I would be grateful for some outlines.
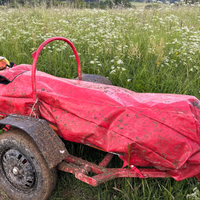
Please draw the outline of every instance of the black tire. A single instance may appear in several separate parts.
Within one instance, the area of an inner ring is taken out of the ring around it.
[[[82,74],[82,81],[84,81],[103,84],[109,85],[112,85],[111,81],[107,78],[103,76],[90,74]],[[78,79],[77,77],[76,79]]]
[[[54,168],[50,170],[47,165],[47,164],[38,148],[30,136],[23,131],[18,129],[14,129],[6,132],[0,135],[0,186],[4,189],[8,196],[15,200],[46,200],[50,195],[56,185],[57,177],[56,169]]]

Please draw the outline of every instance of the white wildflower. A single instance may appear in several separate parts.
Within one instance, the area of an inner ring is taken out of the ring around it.
[[[112,74],[116,73],[116,70],[115,69],[111,71],[110,74]]]
[[[120,58],[117,62],[117,64],[123,64],[123,62]]]
[[[61,52],[61,49],[59,48],[56,49],[57,52]]]
[[[113,66],[111,66],[112,71],[114,69],[116,68]]]

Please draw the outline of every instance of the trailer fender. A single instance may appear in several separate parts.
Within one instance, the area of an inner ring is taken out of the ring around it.
[[[42,119],[29,117],[28,116],[14,115],[8,115],[8,116],[1,120],[0,121],[0,126],[3,125],[10,125],[14,127],[18,128],[26,132],[33,140],[36,144],[42,154],[48,165],[50,169],[54,167],[68,156],[69,154],[64,144],[57,134],[52,129],[47,121]]]

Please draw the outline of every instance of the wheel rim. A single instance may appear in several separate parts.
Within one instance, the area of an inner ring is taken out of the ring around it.
[[[35,179],[36,181],[35,169],[31,162],[21,153],[18,150],[14,149],[10,149],[4,153],[2,157],[2,166],[6,177],[11,184],[15,187],[21,190],[26,190],[26,191],[31,189],[34,187]]]

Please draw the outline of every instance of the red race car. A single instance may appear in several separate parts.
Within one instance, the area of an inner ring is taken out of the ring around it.
[[[33,65],[12,65],[4,58],[0,57],[0,122],[1,130],[6,130],[0,136],[0,184],[12,199],[43,200],[48,198],[56,183],[56,169],[72,173],[79,179],[93,186],[118,177],[138,177],[142,178],[155,177],[172,177],[178,181],[194,176],[200,179],[200,102],[196,97],[185,95],[165,94],[138,93],[119,87],[113,86],[107,78],[95,75],[82,75],[78,55],[72,43],[67,39],[60,37],[54,37],[44,42],[33,55]],[[78,66],[78,80],[59,78],[36,70],[37,60],[42,49],[45,45],[54,40],[62,40],[68,43],[74,51]],[[94,164],[76,157],[69,154],[60,137],[65,140],[88,145],[108,153],[99,165]],[[125,163],[121,168],[105,168],[115,154]],[[89,177],[88,172],[93,172],[98,175]]]

